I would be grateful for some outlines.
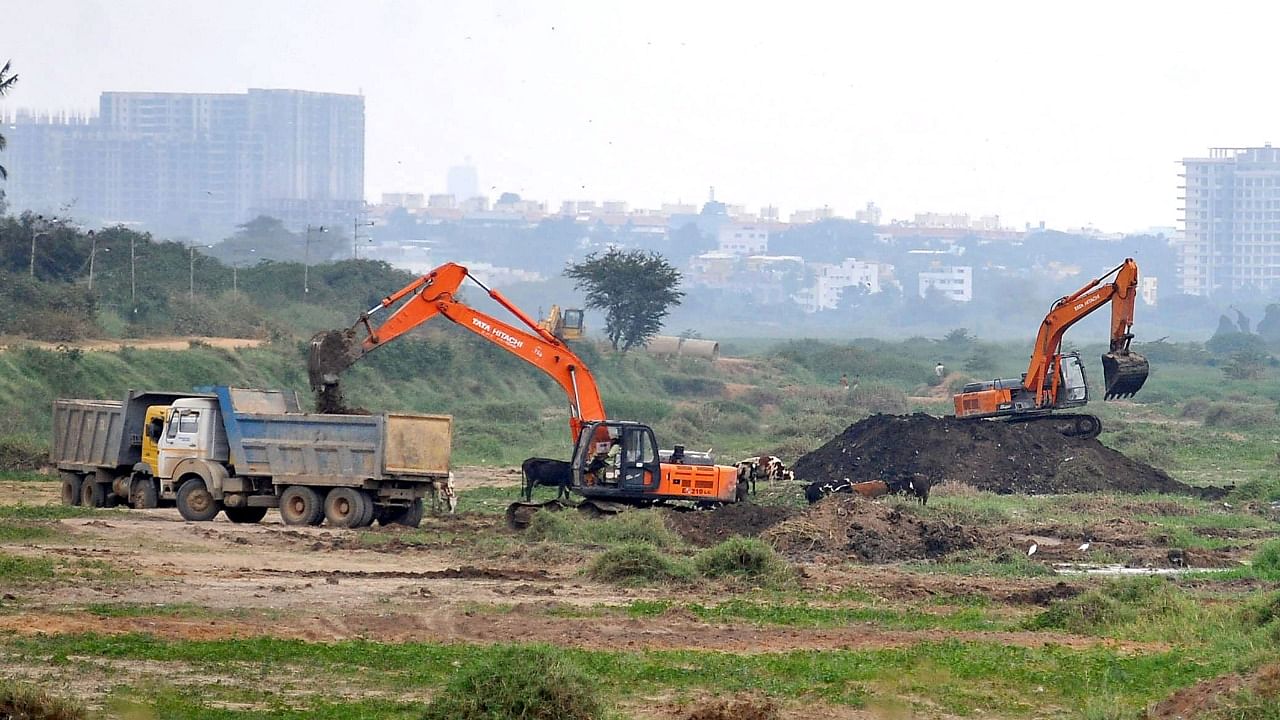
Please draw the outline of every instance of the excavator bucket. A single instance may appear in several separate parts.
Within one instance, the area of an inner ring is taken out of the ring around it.
[[[1149,363],[1142,355],[1126,350],[1119,350],[1103,354],[1102,359],[1105,388],[1105,399],[1125,398],[1133,396],[1144,384],[1149,374]]]
[[[359,348],[355,340],[355,333],[350,330],[331,330],[316,334],[311,340],[308,367],[309,380],[312,389],[318,391],[328,386],[336,385],[342,372],[356,361],[359,356]]]

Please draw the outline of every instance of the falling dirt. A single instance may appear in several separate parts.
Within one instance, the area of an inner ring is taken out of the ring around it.
[[[825,498],[806,510],[762,532],[760,536],[793,560],[815,560],[834,557],[848,558],[871,563],[883,563],[914,559],[931,559],[978,546],[980,538],[976,532],[958,525],[939,521],[927,521],[896,508],[855,495],[838,494]]]
[[[724,506],[713,511],[670,512],[666,517],[668,525],[687,541],[700,546],[711,546],[736,535],[752,537],[793,515],[795,511],[780,506],[766,506],[745,502]]]
[[[864,481],[921,474],[933,485],[946,481],[960,482],[981,490],[999,493],[1048,494],[1105,491],[1135,493],[1149,492],[1199,494],[1196,489],[1175,480],[1160,469],[1133,460],[1093,439],[1067,438],[1048,425],[954,419],[916,413],[908,416],[874,415],[852,425],[823,446],[798,459],[794,467],[797,479],[808,481]]]

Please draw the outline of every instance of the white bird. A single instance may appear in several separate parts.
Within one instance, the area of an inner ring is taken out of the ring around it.
[[[1078,547],[1078,550],[1084,552],[1082,551],[1087,551],[1090,546],[1090,542],[1085,542]]]
[[[1027,556],[1029,557],[1035,554],[1038,550],[1038,546],[1036,543],[1032,543],[1027,552]]]

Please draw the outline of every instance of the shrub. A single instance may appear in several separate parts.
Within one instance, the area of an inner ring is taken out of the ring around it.
[[[49,449],[44,443],[29,436],[11,436],[0,438],[0,471],[26,471],[35,470],[48,464],[48,457]]]
[[[658,583],[685,582],[691,579],[691,572],[686,563],[662,555],[651,545],[640,543],[629,543],[609,549],[596,558],[588,569],[587,574],[594,579],[606,582],[627,585]]]
[[[1244,624],[1255,627],[1263,627],[1280,619],[1280,592],[1276,592],[1269,595],[1263,595],[1244,607],[1241,611],[1241,619]]]
[[[759,539],[735,536],[701,552],[694,560],[694,566],[700,574],[711,578],[730,577],[739,577],[770,584],[785,579],[789,573],[788,567],[772,547]]]
[[[595,683],[569,661],[562,650],[544,646],[496,648],[461,668],[427,707],[422,720],[492,720],[500,718],[520,718],[526,720],[593,720],[604,717],[604,707]]]
[[[660,382],[664,390],[671,395],[685,397],[716,397],[722,395],[724,391],[724,383],[718,379],[699,377],[691,377],[676,375],[665,375],[660,378]]]
[[[19,720],[80,720],[86,717],[84,709],[76,703],[54,697],[36,688],[7,681],[0,681],[0,718]]]

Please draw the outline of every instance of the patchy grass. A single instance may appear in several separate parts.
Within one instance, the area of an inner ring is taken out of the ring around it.
[[[81,720],[87,716],[83,707],[78,704],[52,695],[38,688],[5,680],[0,680],[0,718],[7,720]]]
[[[771,546],[759,539],[735,536],[701,552],[694,558],[694,569],[707,578],[736,578],[764,586],[780,585],[793,578],[793,571]]]
[[[650,544],[630,543],[610,548],[595,558],[587,569],[587,576],[600,581],[626,585],[684,583],[691,580],[693,573],[686,561],[664,555]]]
[[[604,707],[598,688],[577,665],[569,661],[555,648],[548,646],[510,646],[475,658],[463,666],[426,708],[422,720],[490,720],[496,718],[524,718],[530,720],[595,720],[604,716]]]
[[[1012,628],[1013,624],[994,617],[978,608],[964,608],[950,613],[920,612],[910,608],[858,607],[825,607],[802,604],[776,604],[734,599],[715,605],[707,605],[660,600],[656,601],[638,600],[625,606],[625,613],[632,617],[658,617],[676,610],[686,611],[707,622],[736,624],[744,622],[760,626],[834,628],[873,624],[879,628],[895,630],[917,630],[940,629],[974,631]]]
[[[663,520],[663,513],[656,511],[641,511],[627,512],[601,518],[590,517],[580,512],[569,509],[558,512],[537,512],[524,533],[529,539],[561,542],[577,546],[588,545],[607,546],[631,543],[647,544],[657,548],[676,548],[684,545],[680,537],[668,528]]]
[[[4,553],[0,553],[0,584],[24,585],[53,578],[55,571],[55,564],[53,560],[45,558],[34,558]]]

